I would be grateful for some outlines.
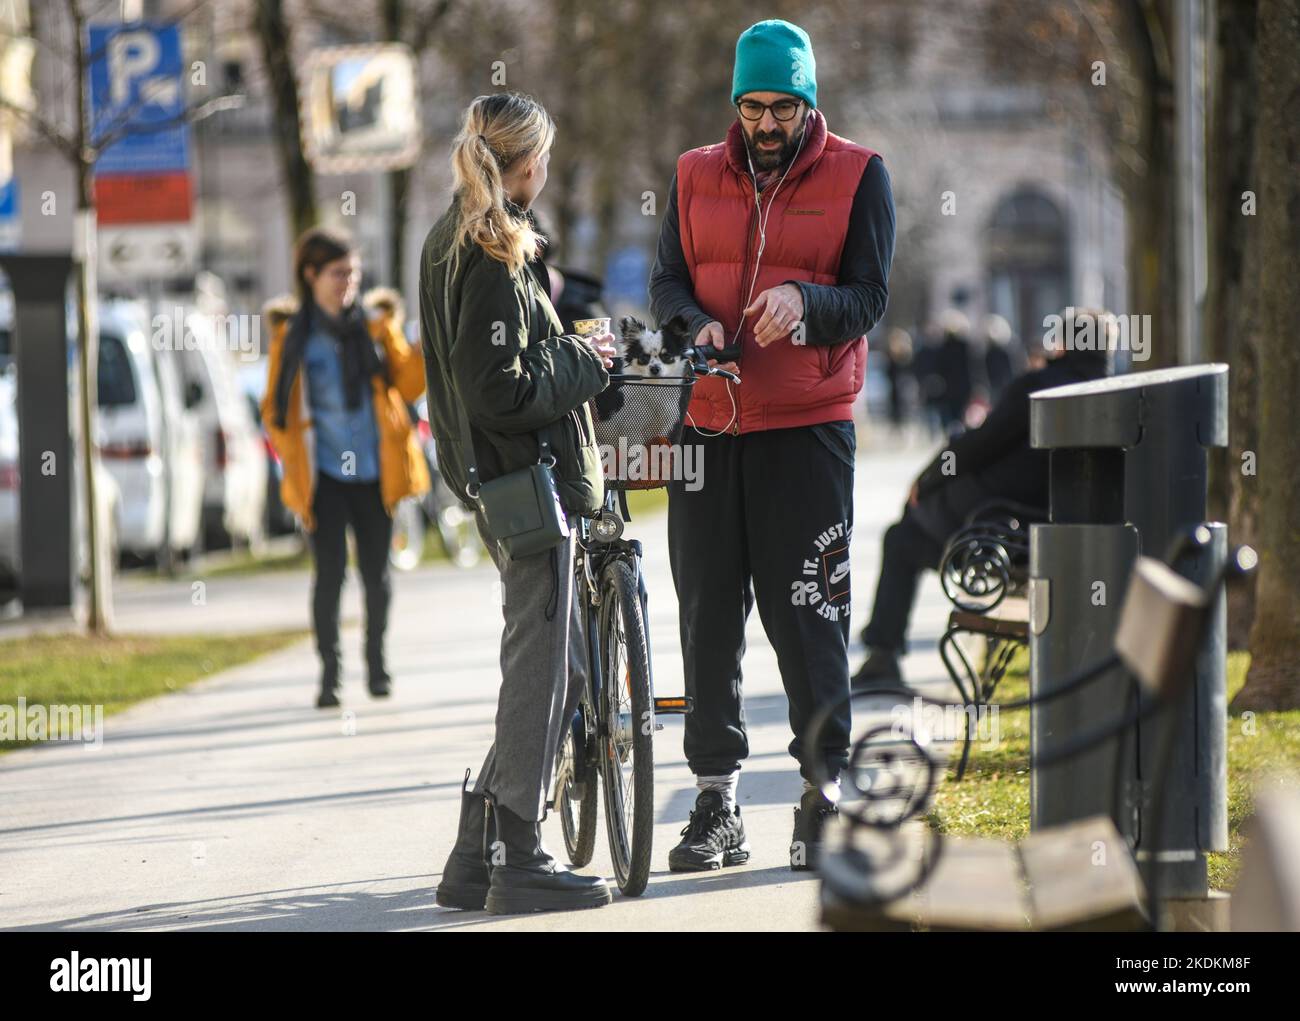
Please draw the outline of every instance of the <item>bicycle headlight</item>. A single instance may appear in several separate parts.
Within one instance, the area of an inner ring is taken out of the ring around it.
[[[593,521],[592,532],[597,541],[607,543],[617,540],[623,532],[623,522],[621,518],[612,514],[603,514]]]

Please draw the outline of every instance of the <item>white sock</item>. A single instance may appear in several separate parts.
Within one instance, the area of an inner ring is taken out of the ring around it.
[[[697,788],[701,791],[715,791],[722,795],[724,807],[729,812],[733,812],[736,804],[736,794],[739,772],[733,772],[729,774],[714,776],[697,776]]]

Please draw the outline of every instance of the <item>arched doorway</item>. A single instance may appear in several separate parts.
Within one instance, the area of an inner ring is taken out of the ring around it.
[[[1033,186],[1022,186],[999,202],[990,220],[985,239],[989,310],[1006,318],[1018,338],[1032,348],[1041,337],[1044,317],[1060,312],[1067,303],[1069,272],[1068,227],[1064,213],[1054,201]]]

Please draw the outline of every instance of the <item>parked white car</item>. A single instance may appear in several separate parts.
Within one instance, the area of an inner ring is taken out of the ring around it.
[[[203,492],[203,464],[197,419],[184,408],[180,372],[174,359],[159,356],[151,347],[146,318],[128,302],[101,305],[98,365],[98,443],[101,458],[120,488],[121,504],[118,520],[118,540],[123,551],[164,560],[194,551],[199,542]]]
[[[265,534],[267,459],[261,432],[242,392],[234,355],[222,346],[210,316],[193,311],[185,315],[185,333],[192,338],[181,350],[159,353],[163,358],[172,353],[181,372],[188,411],[196,418],[204,457],[203,527],[206,545],[224,545],[233,540],[256,547]]]
[[[6,370],[0,368],[0,593],[17,589],[21,576],[21,521],[19,455],[19,431],[16,396],[16,372],[12,365]],[[106,546],[105,562],[111,571],[116,568],[118,551],[117,524],[121,500],[117,483],[98,460],[96,466],[96,493],[101,535]],[[88,579],[88,542],[81,496],[84,474],[81,460],[76,453],[76,412],[75,395],[70,395],[70,422],[72,426],[72,455],[75,468],[73,479],[73,524],[76,573],[83,583]]]
[[[16,399],[16,381],[14,369],[0,366],[0,588],[8,589],[16,585],[20,570],[19,491],[18,461],[19,457]]]

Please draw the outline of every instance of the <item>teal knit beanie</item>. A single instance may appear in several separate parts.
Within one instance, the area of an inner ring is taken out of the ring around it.
[[[768,91],[786,93],[803,99],[812,107],[816,107],[816,67],[810,38],[804,30],[784,20],[775,19],[758,22],[745,31],[737,40],[732,93],[733,104],[744,94],[757,91]]]

